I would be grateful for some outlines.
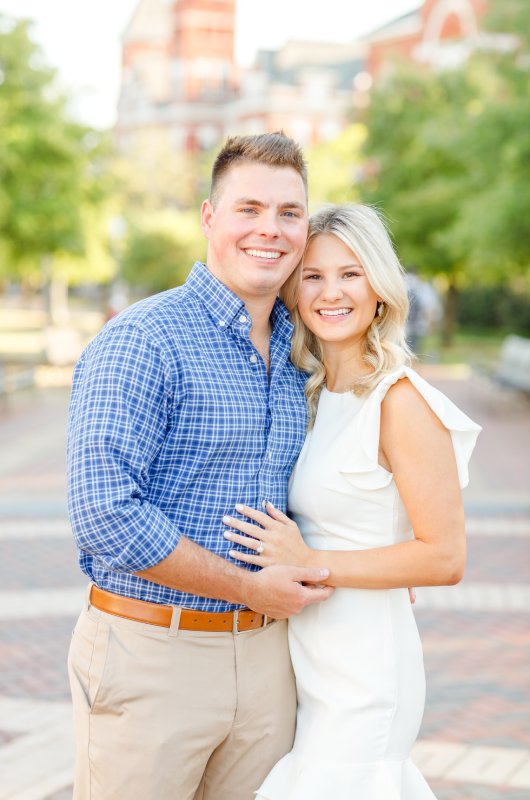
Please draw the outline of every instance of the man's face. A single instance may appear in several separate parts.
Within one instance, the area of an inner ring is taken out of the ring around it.
[[[211,272],[223,283],[243,300],[274,297],[302,257],[308,231],[308,220],[306,192],[301,176],[291,167],[275,167],[249,162],[232,167],[221,179],[213,206],[209,200],[204,201],[201,214],[203,232],[208,240],[207,264]]]

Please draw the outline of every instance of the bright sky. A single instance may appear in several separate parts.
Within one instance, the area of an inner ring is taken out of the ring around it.
[[[47,61],[58,69],[62,83],[75,98],[74,112],[83,121],[98,128],[113,125],[120,72],[120,38],[139,0],[27,0],[0,0],[0,13],[36,20],[33,35],[43,48]],[[255,50],[261,47],[276,48],[289,39],[340,41],[351,41],[375,27],[420,5],[422,0],[328,0],[309,9],[306,0],[238,0],[236,57],[241,64],[251,63]]]

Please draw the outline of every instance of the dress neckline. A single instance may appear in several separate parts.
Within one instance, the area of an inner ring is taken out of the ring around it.
[[[336,392],[328,389],[325,385],[322,388],[322,392],[324,392],[328,395],[342,397],[340,396],[351,395],[355,397],[357,397],[356,396],[352,390],[350,389],[340,392]]]

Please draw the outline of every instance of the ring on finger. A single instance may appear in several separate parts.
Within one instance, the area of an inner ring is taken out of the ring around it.
[[[258,547],[257,545],[256,551],[258,554],[262,554],[264,550],[264,543],[261,541],[260,540]]]

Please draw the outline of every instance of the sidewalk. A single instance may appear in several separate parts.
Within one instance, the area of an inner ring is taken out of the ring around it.
[[[528,800],[530,796],[530,622],[530,404],[479,382],[463,368],[424,368],[423,373],[484,428],[471,465],[471,486],[464,492],[468,514],[469,554],[465,580],[456,587],[419,589],[416,612],[424,647],[427,682],[427,706],[414,758],[440,800]],[[71,796],[72,768],[71,716],[65,661],[71,631],[81,605],[86,581],[77,568],[76,555],[66,517],[64,466],[67,389],[45,389],[11,396],[0,413],[0,800],[65,800]]]

